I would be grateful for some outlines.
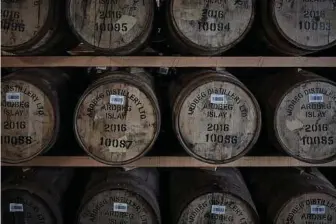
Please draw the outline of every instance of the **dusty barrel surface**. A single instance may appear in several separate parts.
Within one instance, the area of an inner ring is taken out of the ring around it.
[[[158,135],[160,127],[160,112],[157,100],[153,90],[153,84],[151,78],[147,73],[141,72],[130,73],[119,71],[105,73],[92,83],[84,93],[79,101],[76,109],[74,118],[75,132],[77,139],[85,151],[96,160],[109,164],[123,164],[131,162],[143,156],[153,145]]]
[[[244,37],[251,27],[254,18],[255,8],[255,4],[254,0],[233,1],[219,0],[198,0],[196,1],[172,0],[167,2],[168,5],[166,15],[167,25],[172,41],[175,45],[175,49],[183,53],[189,53],[197,55],[214,55],[222,53],[235,45]]]
[[[76,223],[81,224],[99,224],[122,223],[131,223],[138,224],[142,223],[155,224],[161,223],[160,211],[157,199],[159,190],[158,186],[158,172],[154,169],[137,168],[129,171],[123,171],[118,169],[100,170],[99,172],[95,171],[92,173],[91,178],[87,186],[87,190],[84,196],[79,209]]]
[[[298,55],[305,54],[335,46],[336,42],[336,6],[334,0],[316,1],[301,0],[293,1],[271,0],[269,1],[260,1],[262,12],[261,13],[265,36],[267,41],[273,49],[283,54]]]
[[[64,5],[64,1],[60,1],[46,0],[42,1],[28,0],[16,0],[10,1],[5,0],[1,2],[1,45],[2,51],[18,54],[37,54],[44,53],[52,49],[61,42],[62,39],[65,35],[64,30],[65,24],[64,26],[65,19],[63,19],[62,13]],[[62,47],[65,47],[70,44],[67,44]]]
[[[263,223],[272,223],[276,224],[291,223],[295,224],[308,223],[323,223],[330,224],[335,223],[336,217],[336,190],[332,184],[328,181],[316,170],[305,172],[299,169],[283,169],[259,170],[250,171],[246,177],[251,193],[260,212],[260,216],[264,218]]]
[[[182,75],[181,79],[171,85],[171,103],[173,110],[173,123],[174,129],[180,142],[186,151],[197,159],[210,163],[226,163],[237,159],[247,153],[255,143],[259,135],[261,124],[261,116],[259,106],[253,95],[250,92],[238,79],[226,72],[204,71],[197,73]]]
[[[1,143],[2,147],[1,151],[2,161],[9,163],[19,163],[29,160],[51,148],[59,137],[61,124],[61,114],[67,103],[68,80],[68,76],[60,70],[46,69],[26,69],[14,72],[2,78],[1,95],[2,95],[1,104],[2,123],[1,130]]]
[[[312,163],[321,163],[333,160],[336,156],[336,118],[335,114],[336,104],[336,84],[327,79],[307,71],[289,70],[280,74],[271,77],[264,81],[258,88],[262,91],[256,94],[265,110],[265,119],[268,127],[268,131],[271,142],[277,147],[282,149],[290,155],[300,160]],[[261,90],[260,86],[264,87]]]
[[[215,171],[205,170],[177,170],[172,172],[170,180],[171,197],[171,203],[170,203],[173,219],[172,223],[208,223],[247,224],[258,223],[258,215],[248,190],[240,173],[237,169],[230,168],[226,168]]]
[[[155,4],[153,0],[95,0],[91,1],[73,0],[68,0],[68,10],[67,14],[68,20],[72,29],[79,39],[88,46],[99,52],[103,53],[121,55],[130,54],[140,49],[148,39],[151,31],[154,18],[154,8]]]
[[[73,171],[70,169],[43,168],[45,169],[33,169],[16,173],[5,180],[2,184],[2,220],[5,223],[21,223],[34,224],[38,223],[59,224],[63,224],[63,206],[65,201],[63,196],[68,187],[73,176]]]

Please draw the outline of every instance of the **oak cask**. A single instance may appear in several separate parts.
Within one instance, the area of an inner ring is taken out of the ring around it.
[[[170,182],[171,193],[170,194],[171,204],[170,202],[173,220],[171,223],[183,224],[190,223],[212,223],[249,224],[258,223],[258,215],[250,194],[238,169],[232,168],[221,168],[215,171],[196,169],[187,169],[172,171]]]
[[[167,26],[173,45],[177,51],[185,54],[204,55],[217,55],[231,48],[244,38],[251,27],[254,19],[255,7],[255,1],[253,0],[234,1],[220,0],[172,0],[167,2],[167,7],[166,14]]]
[[[148,40],[152,29],[154,17],[154,10],[155,4],[154,0],[94,0],[90,1],[74,0],[68,0],[67,17],[71,28],[81,42],[88,47],[100,53],[118,55],[125,55],[133,53],[141,49]]]
[[[138,224],[142,223],[155,224],[161,224],[161,219],[157,196],[159,195],[158,174],[156,169],[137,168],[132,170],[126,171],[119,169],[114,169],[96,170],[92,172],[90,180],[87,186],[85,195],[83,197],[78,213],[76,223],[81,224],[99,224],[122,223],[127,223]]]
[[[105,72],[94,81],[83,94],[77,105],[74,117],[74,127],[76,136],[79,143],[86,152],[95,159],[106,164],[124,164],[129,163],[143,156],[153,145],[158,135],[160,127],[160,112],[157,99],[154,92],[154,88],[151,76],[142,70],[131,73],[124,71],[119,71]]]
[[[226,163],[237,159],[246,154],[252,147],[258,138],[261,126],[261,114],[258,103],[251,93],[236,77],[225,71],[219,72],[209,70],[199,72],[181,75],[180,79],[173,83],[171,87],[172,120],[174,130],[183,148],[192,156],[202,161],[209,163]]]
[[[261,7],[262,25],[263,23],[265,39],[273,50],[288,55],[302,55],[329,48],[336,45],[336,8],[335,1],[331,0],[320,1],[300,0],[293,1],[271,0],[269,1],[260,1]]]
[[[331,224],[336,222],[336,189],[324,176],[315,169],[310,171],[296,168],[277,168],[275,169],[256,169],[249,172],[246,176],[248,185],[261,217],[263,217],[262,223],[270,223],[277,224],[290,223],[294,224],[311,223],[322,223]]]
[[[1,93],[1,113],[2,117],[1,136],[1,150],[2,162],[11,163],[18,163],[27,161],[48,150],[54,145],[61,135],[62,129],[67,121],[64,116],[68,105],[69,78],[67,74],[59,70],[53,69],[26,69],[16,71],[2,78]]]
[[[257,84],[256,91],[257,96],[265,112],[265,119],[268,129],[268,136],[273,145],[299,160],[311,163],[324,163],[335,159],[336,155],[336,84],[332,81],[308,71],[294,69],[290,69],[265,79],[262,83]]]
[[[77,42],[67,33],[69,33],[64,14],[65,0],[56,1],[52,0],[3,0],[1,3],[1,48],[3,54],[31,55],[42,54],[56,54],[65,52],[67,48],[71,47]]]
[[[63,224],[64,203],[68,200],[64,199],[64,195],[69,186],[73,176],[73,170],[61,168],[45,168],[41,169],[25,169],[10,175],[7,179],[3,181],[1,189],[2,193],[2,221],[5,223],[21,223],[34,224],[38,223],[53,224]]]

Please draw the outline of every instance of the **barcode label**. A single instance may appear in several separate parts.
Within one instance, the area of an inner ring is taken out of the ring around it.
[[[309,94],[309,101],[310,103],[314,103],[323,102],[323,94]]]
[[[159,74],[164,74],[164,75],[168,74],[169,70],[169,68],[167,67],[160,67],[159,70]]]
[[[213,94],[211,94],[211,96],[210,100],[212,104],[227,104],[227,100],[225,95]]]
[[[9,211],[12,212],[23,212],[23,204],[11,203],[9,205]]]
[[[311,214],[325,214],[325,206],[321,205],[311,205]]]
[[[214,214],[220,215],[225,214],[225,206],[217,205],[212,205],[211,209],[211,213]]]
[[[20,93],[18,92],[8,92],[10,93],[6,93],[6,102],[18,102],[22,101],[20,99]]]
[[[125,203],[114,203],[113,206],[113,211],[118,212],[127,212],[127,204]]]
[[[124,105],[124,101],[125,97],[120,95],[110,95],[110,104],[119,105]]]

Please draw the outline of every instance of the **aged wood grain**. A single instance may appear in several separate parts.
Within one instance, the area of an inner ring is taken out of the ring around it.
[[[160,126],[160,114],[157,100],[153,91],[150,81],[146,78],[146,74],[139,73],[133,74],[122,72],[112,72],[94,82],[83,95],[77,106],[75,117],[75,130],[77,138],[84,150],[94,158],[102,162],[112,164],[119,164],[131,162],[140,157],[150,149],[158,135]]]
[[[129,54],[139,49],[148,38],[151,31],[154,15],[154,0],[95,0],[91,1],[85,0],[69,0],[68,17],[69,22],[73,30],[82,41],[91,48],[104,53],[121,54]]]
[[[20,162],[28,160],[36,156],[42,152],[48,147],[54,136],[55,132],[55,117],[54,108],[48,96],[38,87],[26,81],[20,80],[20,78],[16,79],[14,75],[11,77],[7,77],[3,80],[1,88],[2,101],[1,102],[2,125],[1,130],[1,143],[2,147],[1,151],[2,157],[2,161],[7,162]]]
[[[175,131],[182,145],[192,156],[203,161],[211,163],[223,163],[232,161],[244,155],[251,148],[258,138],[261,124],[259,107],[253,96],[241,82],[227,72],[221,72],[207,71],[192,76],[182,81],[183,83],[177,90],[173,89],[174,93],[179,93],[173,100],[173,121]]]
[[[183,49],[175,48],[180,51],[186,50],[187,52],[195,54],[210,55],[218,54],[230,48],[241,40],[245,35],[249,29],[253,21],[254,15],[254,0],[233,1],[217,0],[198,0],[196,1],[172,0],[169,5],[169,9],[167,17],[169,21],[168,27],[175,41],[179,42],[178,45],[184,45]]]

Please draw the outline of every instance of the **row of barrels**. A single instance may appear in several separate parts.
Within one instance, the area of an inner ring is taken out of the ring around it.
[[[172,124],[176,136],[183,147],[191,156],[208,163],[227,163],[244,156],[256,143],[260,134],[262,125],[262,113],[268,138],[275,147],[300,160],[311,163],[324,163],[336,159],[336,83],[306,70],[290,69],[275,75],[271,75],[249,85],[252,92],[236,77],[224,70],[199,70],[195,72],[180,74],[171,84],[169,90],[162,90],[169,92]],[[69,85],[70,76],[59,70],[49,69],[28,69],[18,70],[2,78],[1,93],[1,105],[2,125],[1,129],[2,161],[8,163],[19,163],[29,160],[53,147],[62,134],[66,136],[72,124],[77,141],[84,150],[95,159],[106,164],[125,164],[137,160],[152,148],[159,134],[162,121],[158,98],[155,93],[153,77],[143,69],[134,68],[126,70],[107,71],[93,76],[93,80],[79,98],[73,114],[69,107],[71,103],[69,92],[76,84]]]
[[[161,223],[180,224],[186,223],[203,224],[207,223],[222,224],[282,224],[286,223],[299,224],[334,224],[336,220],[336,188],[317,170],[286,169],[252,170],[243,171],[245,179],[238,169],[232,168],[225,168],[217,170],[185,169],[172,171],[163,178],[167,178],[165,190],[159,177],[159,173],[154,169],[138,168],[127,171],[115,169],[94,170],[84,188],[72,181],[74,174],[73,170],[65,169],[50,168],[48,169],[30,169],[17,172],[2,182],[2,219],[4,223],[19,223],[34,224],[38,223],[53,224],[71,223],[86,224],[119,224],[128,223],[157,224]],[[66,213],[76,217],[65,217],[66,204],[72,203],[69,201],[80,200],[73,208],[78,212],[70,211]],[[76,198],[71,192],[79,188],[84,190]],[[159,210],[164,207],[168,208]]]
[[[52,54],[59,50],[61,45],[65,49],[73,47],[76,41],[72,41],[70,36],[82,43],[88,49],[100,54],[125,55],[134,53],[142,49],[149,40],[153,29],[157,36],[168,35],[172,46],[177,51],[183,54],[206,55],[218,55],[233,47],[243,39],[251,28],[256,16],[261,16],[257,30],[258,35],[251,42],[255,44],[256,40],[262,38],[268,46],[277,52],[288,55],[303,55],[326,49],[336,45],[336,6],[334,0],[315,1],[301,0],[292,1],[272,0],[266,1],[244,0],[235,1],[227,0],[167,0],[158,7],[154,0],[94,0],[90,1],[74,0],[63,0],[59,1],[49,0],[2,0],[1,5],[1,46],[4,51],[16,54],[38,54],[48,52]],[[153,25],[159,22],[158,28]],[[162,34],[160,33],[162,29],[166,31]]]

